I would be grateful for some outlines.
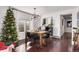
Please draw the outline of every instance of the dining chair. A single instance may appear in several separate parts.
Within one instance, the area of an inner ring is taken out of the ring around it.
[[[26,37],[27,35],[27,42],[32,42],[30,44],[31,46],[36,43],[38,42],[39,38],[38,34],[34,33],[27,32]]]
[[[39,38],[39,35],[35,33],[34,33],[30,36],[32,36],[32,40],[34,43],[38,42]]]

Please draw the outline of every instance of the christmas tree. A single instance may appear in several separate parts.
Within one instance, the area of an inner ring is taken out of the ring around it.
[[[9,8],[6,13],[5,20],[4,19],[3,23],[2,36],[2,41],[3,41],[7,44],[5,45],[9,45],[14,42],[17,41],[17,34],[16,27],[14,14],[12,8]]]

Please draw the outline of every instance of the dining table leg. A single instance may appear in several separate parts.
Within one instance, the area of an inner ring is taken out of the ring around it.
[[[45,47],[46,44],[45,39],[42,39],[42,43]]]
[[[40,47],[44,47],[42,45],[43,41],[42,38],[42,34],[40,34]]]

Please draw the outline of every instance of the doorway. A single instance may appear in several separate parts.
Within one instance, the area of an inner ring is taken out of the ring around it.
[[[71,45],[72,33],[72,14],[64,14],[66,15],[62,15],[60,16],[60,20],[61,24],[60,22],[61,27],[60,25],[60,31],[61,37],[62,37],[67,40],[68,40],[69,44],[70,45]]]
[[[61,24],[60,30],[61,28],[61,37],[64,33],[68,33],[72,34],[72,14],[67,14],[65,15],[61,15],[60,20],[61,18],[60,22],[61,20],[60,26]]]

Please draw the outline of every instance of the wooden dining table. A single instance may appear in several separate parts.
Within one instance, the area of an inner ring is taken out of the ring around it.
[[[40,38],[39,43],[40,41],[40,47],[43,47],[43,44],[46,44],[44,39],[41,37],[48,31],[35,31],[37,32],[33,31],[29,31],[27,32],[34,33],[38,34]]]

